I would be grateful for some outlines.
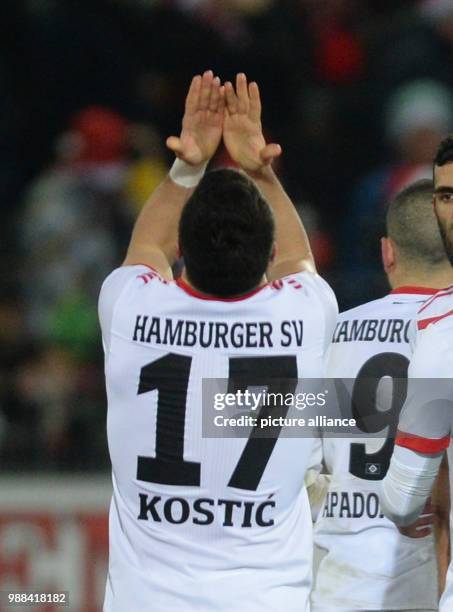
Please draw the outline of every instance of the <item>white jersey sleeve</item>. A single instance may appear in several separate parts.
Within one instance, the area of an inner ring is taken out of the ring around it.
[[[400,414],[396,444],[426,454],[435,454],[447,449],[450,442],[453,414],[453,392],[451,379],[453,374],[453,334],[453,327],[439,322],[418,334],[418,342],[409,367],[409,374],[408,395],[404,406]]]
[[[158,274],[147,266],[140,264],[141,265],[126,266],[115,269],[105,280],[101,288],[98,304],[98,314],[101,328],[104,351],[108,356],[110,345],[110,337],[112,326],[114,310],[117,303],[123,291],[125,291],[128,284],[132,284],[141,272],[144,276],[151,273]]]
[[[409,369],[409,382],[407,398],[400,415],[396,444],[423,453],[440,453],[449,446],[453,416],[453,389],[451,385],[453,374],[453,286],[437,293],[421,307],[417,315],[417,328],[416,345]]]
[[[389,469],[384,479],[379,493],[381,505],[384,514],[396,524],[402,526],[411,525],[421,513],[433,487],[442,459],[442,454],[423,454],[415,452],[401,446],[395,445]]]

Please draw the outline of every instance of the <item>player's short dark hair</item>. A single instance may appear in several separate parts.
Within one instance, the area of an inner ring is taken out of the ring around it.
[[[406,260],[415,262],[419,265],[431,266],[444,263],[446,259],[445,250],[442,242],[432,204],[432,200],[434,188],[432,179],[422,179],[412,184],[398,193],[394,199],[389,204],[386,217],[387,236],[395,242],[401,254]]]
[[[453,134],[449,134],[446,138],[442,140],[438,148],[436,155],[434,159],[434,166],[442,166],[448,163],[453,162]]]
[[[273,214],[268,204],[252,181],[246,175],[231,169],[222,169],[206,173],[184,207],[179,224],[179,242],[189,280],[196,289],[208,294],[221,297],[230,297],[242,294],[252,290],[258,286],[268,266],[273,248],[275,228]]]

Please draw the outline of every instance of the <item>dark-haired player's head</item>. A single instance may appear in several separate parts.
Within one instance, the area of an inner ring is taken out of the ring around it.
[[[434,207],[441,235],[449,261],[453,266],[453,135],[450,135],[441,142],[434,160]]]
[[[432,202],[433,194],[433,182],[427,178],[416,182],[399,192],[389,204],[386,217],[386,229],[387,237],[382,239],[382,252],[384,267],[392,287],[403,284],[418,284],[417,279],[428,279],[449,269],[444,247],[438,229],[436,218],[433,212]]]
[[[254,184],[243,174],[231,169],[223,169],[206,173],[184,207],[179,224],[179,246],[184,260],[187,278],[195,288],[206,294],[222,297],[232,297],[246,293],[258,287],[262,280],[273,254],[275,229],[273,215],[271,209]]]

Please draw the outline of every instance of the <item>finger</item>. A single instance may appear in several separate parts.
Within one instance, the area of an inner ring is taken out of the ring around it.
[[[167,138],[166,142],[166,146],[177,155],[179,155],[182,151],[182,144],[180,138],[173,136],[171,136]]]
[[[432,499],[428,499],[422,511],[422,514],[433,513],[437,511],[438,510],[437,506],[432,503],[431,500]]]
[[[237,113],[237,98],[233,86],[231,82],[225,82],[225,101],[229,114],[233,114]]]
[[[261,161],[266,165],[270,164],[273,160],[281,155],[282,149],[280,145],[274,143],[266,145],[261,151],[260,154]]]
[[[425,537],[431,534],[432,530],[431,527],[426,527],[419,529],[415,529],[412,525],[411,527],[399,528],[400,533],[405,536],[414,539]]]
[[[417,528],[421,526],[432,525],[434,524],[435,520],[435,519],[434,515],[426,515],[428,516],[423,516],[418,519],[414,525]]]
[[[215,77],[212,82],[210,97],[209,104],[209,110],[214,113],[217,112],[220,99],[220,81],[219,77]]]
[[[202,78],[200,95],[199,97],[198,110],[207,110],[209,106],[210,97],[213,78],[213,72],[210,70],[204,73]]]
[[[239,73],[236,77],[236,93],[238,100],[238,113],[248,113],[249,109],[249,96],[247,84],[247,79],[245,73]]]
[[[256,82],[249,83],[249,93],[250,105],[249,110],[250,118],[254,121],[260,121],[261,117],[261,102],[259,88]]]
[[[432,529],[429,527],[425,527],[427,528],[419,529],[415,530],[415,531],[414,535],[409,536],[412,537],[416,539],[429,536],[432,532]]]
[[[196,111],[198,104],[199,95],[201,86],[202,78],[200,75],[195,75],[192,80],[186,99],[185,107],[187,112],[191,113]]]
[[[219,100],[217,112],[220,114],[223,114],[225,110],[225,87],[221,86],[219,90]]]

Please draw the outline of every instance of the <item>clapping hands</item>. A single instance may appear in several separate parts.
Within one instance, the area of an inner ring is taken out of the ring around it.
[[[253,174],[270,165],[282,152],[279,144],[266,144],[263,134],[261,122],[261,103],[258,85],[254,82],[248,83],[245,74],[237,74],[235,86],[228,81],[222,86],[219,77],[214,76],[212,71],[206,71],[202,76],[198,75],[193,78],[187,95],[181,133],[179,137],[172,136],[167,139],[167,145],[177,157],[194,166],[208,162],[216,152],[222,138],[226,148],[233,161],[246,172]]]

